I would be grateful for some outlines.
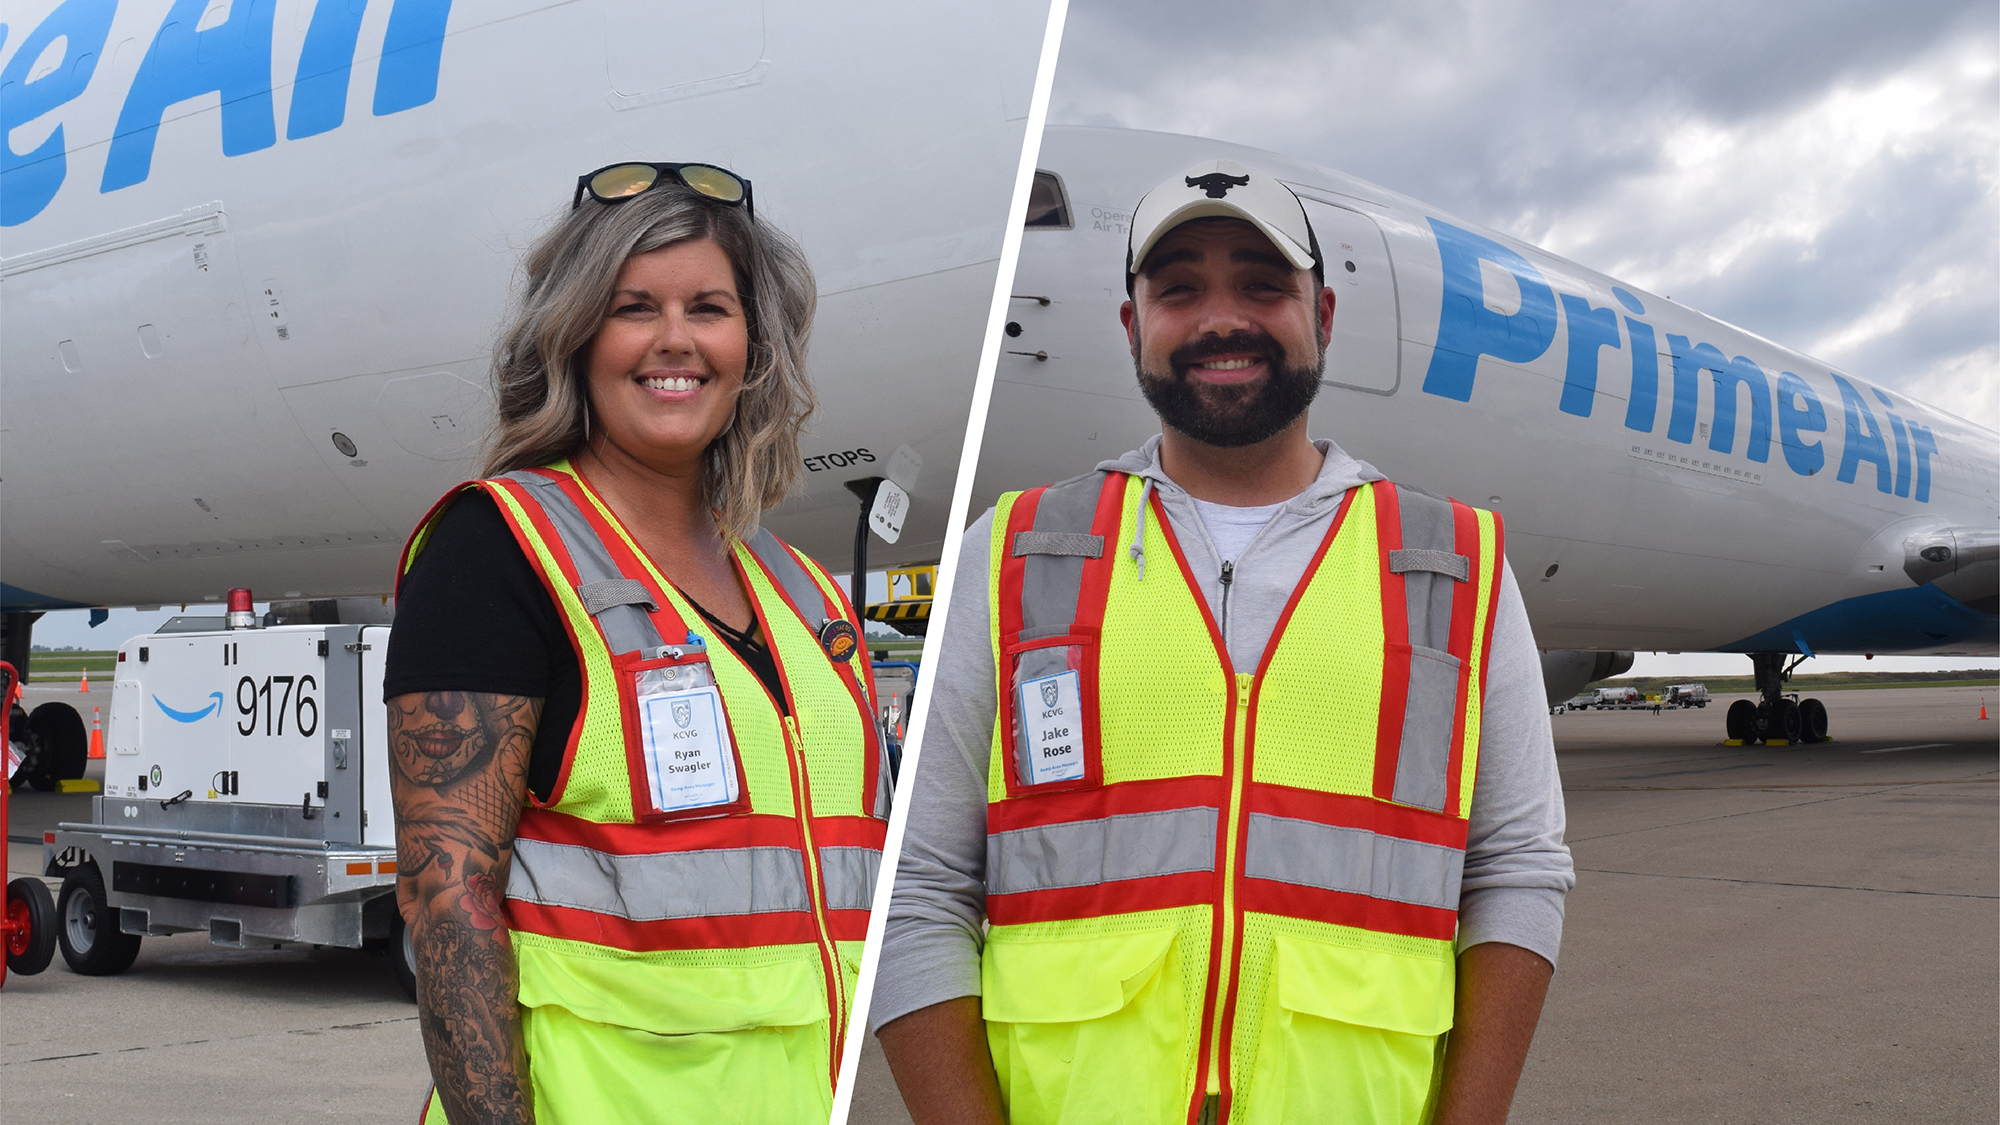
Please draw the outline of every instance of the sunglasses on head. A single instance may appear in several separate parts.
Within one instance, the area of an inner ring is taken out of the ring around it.
[[[724,204],[744,206],[749,215],[754,218],[750,181],[714,165],[699,163],[622,162],[579,176],[571,210],[579,208],[585,194],[605,204],[616,204],[637,196],[665,182],[677,183],[704,197]]]

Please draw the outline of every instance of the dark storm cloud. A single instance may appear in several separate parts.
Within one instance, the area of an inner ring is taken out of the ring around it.
[[[1994,207],[2000,113],[1994,70],[2000,42],[1992,3],[1567,3],[1362,5],[1264,0],[1223,7],[1194,1],[1134,6],[1073,0],[1050,119],[1188,132],[1258,146],[1344,170],[1613,274],[1990,425],[2000,425],[1994,365],[2000,354],[2000,233]]]

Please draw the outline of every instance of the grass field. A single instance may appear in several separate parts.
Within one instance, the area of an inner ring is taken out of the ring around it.
[[[1941,672],[1845,672],[1794,675],[1785,685],[1788,692],[1810,693],[1827,691],[1919,686],[1929,687],[1990,686],[2000,690],[2000,670],[1975,669]],[[1645,694],[1656,694],[1673,683],[1704,682],[1711,694],[1753,693],[1756,689],[1751,676],[1718,677],[1671,678],[1661,677],[1628,677],[1599,681],[1592,687],[1635,687]]]

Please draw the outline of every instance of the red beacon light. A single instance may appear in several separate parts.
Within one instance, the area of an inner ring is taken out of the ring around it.
[[[258,624],[253,605],[252,591],[247,588],[233,588],[228,591],[226,627],[232,630],[236,629],[255,628]]]

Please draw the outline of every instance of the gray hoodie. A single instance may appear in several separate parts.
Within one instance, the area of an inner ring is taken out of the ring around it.
[[[967,530],[953,579],[947,627],[932,667],[928,715],[909,799],[909,814],[869,1017],[872,1028],[931,1004],[979,993],[984,921],[988,760],[997,705],[987,595],[991,509]],[[1480,753],[1461,892],[1458,949],[1493,940],[1522,946],[1555,963],[1560,943],[1564,896],[1575,880],[1564,838],[1564,815],[1538,655],[1511,567],[1504,567],[1482,712]],[[1235,560],[1219,559],[1192,498],[1163,473],[1157,435],[1140,449],[1097,467],[1139,475],[1155,491],[1237,667],[1256,668],[1276,622],[1312,559],[1347,488],[1385,475],[1324,440],[1314,443],[1326,457],[1316,481],[1285,503]],[[1147,560],[1146,580],[1178,581],[1171,560]],[[1220,576],[1223,561],[1234,563],[1225,607]],[[1132,544],[1117,544],[1118,555],[1140,561]]]

